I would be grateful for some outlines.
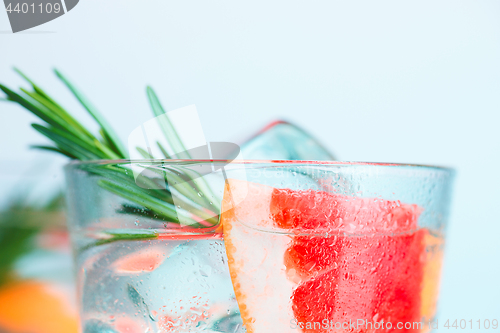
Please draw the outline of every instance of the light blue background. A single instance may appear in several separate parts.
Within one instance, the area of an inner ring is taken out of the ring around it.
[[[169,110],[196,103],[208,141],[241,139],[270,120],[284,118],[296,122],[314,134],[343,160],[401,162],[453,166],[458,170],[441,295],[441,328],[445,319],[500,319],[500,221],[499,217],[500,197],[500,1],[440,1],[163,1],[85,0],[63,17],[27,32],[11,35],[5,11],[0,13],[0,82],[18,86],[22,81],[10,68],[16,64],[89,124],[92,123],[50,71],[56,65],[79,85],[114,125],[124,139],[139,124],[151,118],[144,90],[146,84],[152,84]],[[56,171],[63,159],[53,162],[44,154],[28,150],[28,145],[45,141],[28,126],[35,118],[15,105],[0,104],[0,168],[3,199],[20,177],[39,178],[41,174],[49,175],[45,182],[57,183],[60,179]]]

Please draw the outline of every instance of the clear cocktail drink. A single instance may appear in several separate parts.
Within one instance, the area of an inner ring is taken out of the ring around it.
[[[106,329],[121,332],[235,332],[241,321],[228,270],[224,246],[221,233],[213,233],[193,235],[170,235],[150,240],[129,240],[113,242],[77,252],[79,291],[82,320],[85,332],[100,332]],[[83,243],[93,240],[105,240],[99,232],[76,236],[75,241]]]
[[[88,164],[73,165],[68,170],[71,185],[78,191],[69,195],[73,242],[76,251],[80,309],[83,332],[349,332],[428,331],[428,323],[435,315],[444,236],[452,173],[445,169],[415,166],[288,161],[245,161],[225,169],[222,182],[207,181],[221,205],[217,223],[211,225],[201,220],[190,226],[165,220],[99,187],[102,177]],[[197,163],[219,163],[213,162],[161,161],[161,165],[169,174],[165,164],[181,169],[183,163],[193,169]]]

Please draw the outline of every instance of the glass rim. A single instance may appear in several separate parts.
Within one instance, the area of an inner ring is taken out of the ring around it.
[[[74,160],[66,164],[64,168],[76,167],[80,165],[114,165],[119,164],[146,163],[170,163],[174,164],[183,163],[216,163],[218,162],[227,164],[227,163],[255,165],[259,164],[280,165],[292,165],[343,166],[350,167],[363,166],[386,167],[404,168],[407,167],[428,170],[442,171],[452,173],[456,172],[455,168],[444,166],[422,164],[404,163],[380,162],[346,161],[327,161],[305,160],[264,160],[246,159],[242,160],[212,159],[142,159],[136,160],[126,159],[108,160],[103,159],[101,160],[92,160],[84,161]]]

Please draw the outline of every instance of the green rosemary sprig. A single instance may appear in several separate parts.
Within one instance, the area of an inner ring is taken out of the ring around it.
[[[96,121],[100,125],[101,129],[100,131],[104,141],[117,153],[118,158],[127,158],[127,153],[125,148],[118,137],[115,132],[105,119],[83,94],[76,89],[74,85],[57,70],[55,70],[56,75],[60,78],[78,100],[85,108],[88,112]]]
[[[20,105],[45,122],[45,126],[37,124],[31,124],[36,130],[54,142],[55,147],[42,147],[42,149],[48,149],[62,154],[74,159],[83,160],[116,159],[127,158],[125,152],[118,149],[115,147],[122,147],[121,143],[109,129],[105,129],[106,123],[100,123],[105,136],[99,139],[95,136],[74,118],[60,105],[25,75],[20,71],[16,69],[17,72],[31,84],[33,91],[21,88],[19,93],[15,92],[4,85],[0,84],[0,89],[7,95],[7,99]],[[92,109],[93,114],[95,119],[102,119],[97,110]]]
[[[17,92],[0,83],[0,88],[6,95],[6,100],[16,103],[36,115],[44,124],[32,124],[33,128],[53,142],[55,146],[43,146],[37,145],[32,147],[62,154],[72,159],[84,161],[110,159],[125,159],[129,156],[122,143],[110,125],[93,104],[60,72],[55,70],[57,76],[71,92],[83,107],[93,118],[99,126],[99,135],[93,134],[41,88],[19,70],[15,69],[31,86],[31,90],[22,88]],[[121,166],[104,165],[97,168],[93,166],[88,168],[89,172],[102,177],[98,182],[99,186],[137,205],[137,208],[124,204],[119,212],[144,216],[170,222],[178,222],[177,214],[169,188],[158,189],[154,186],[149,189],[138,186],[131,170]],[[197,218],[192,220],[194,226],[199,226],[197,220],[201,219],[207,221],[212,225],[217,224],[218,218],[207,212],[207,208],[217,214],[217,203],[208,205],[209,201],[207,194],[212,197],[210,187],[202,180],[186,184],[183,180],[196,178],[196,174],[188,174],[170,166],[159,170],[151,170],[162,177],[169,177],[181,185],[176,188],[189,208],[189,212],[185,212],[188,219],[190,214],[196,214]],[[185,147],[168,117],[159,117],[159,123],[172,151],[182,152],[186,151]],[[154,116],[164,115],[165,111],[151,86],[146,88],[147,94]],[[126,235],[110,234],[111,238],[106,240],[106,244],[114,240],[128,239]],[[149,153],[141,147],[136,147],[146,160],[154,159]],[[152,239],[151,233],[145,233],[142,238],[140,234],[134,235],[134,239]],[[170,158],[168,152],[158,141],[157,144],[166,159]],[[188,153],[184,153],[186,159],[190,157]],[[145,178],[146,183],[154,180]],[[198,193],[205,194],[200,197]]]

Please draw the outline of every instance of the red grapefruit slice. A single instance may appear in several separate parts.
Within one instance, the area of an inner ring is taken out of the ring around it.
[[[411,322],[420,320],[422,287],[426,229],[417,230],[417,220],[421,210],[415,205],[409,205],[394,201],[350,197],[318,191],[297,191],[281,189],[235,180],[228,180],[224,194],[222,219],[227,254],[233,284],[243,320],[248,332],[314,332],[332,332],[337,331],[366,332],[375,331],[368,325],[358,327],[357,320],[362,320],[373,324],[390,321],[395,327],[398,322]],[[350,320],[356,323],[355,328],[334,326]]]

